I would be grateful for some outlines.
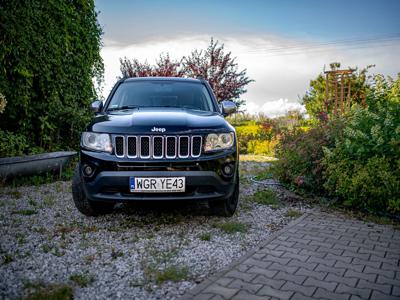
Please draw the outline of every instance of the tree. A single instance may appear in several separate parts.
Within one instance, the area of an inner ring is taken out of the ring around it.
[[[0,120],[0,135],[7,136],[14,134],[23,135],[27,143],[24,147],[26,152],[72,148],[79,144],[79,134],[85,124],[90,118],[90,113],[87,107],[96,96],[93,79],[102,80],[103,64],[100,56],[101,36],[102,32],[98,23],[93,0],[50,1],[32,0],[26,1],[0,1],[0,91],[8,101]]]
[[[143,64],[137,59],[128,60],[128,58],[120,59],[120,68],[123,78],[132,77],[151,77],[155,76],[176,77],[184,77],[184,72],[181,65],[181,62],[177,61],[171,60],[168,53],[165,55],[160,55],[154,66],[151,66],[146,60]]]
[[[183,57],[183,61],[185,72],[188,77],[200,77],[206,79],[210,84],[219,102],[220,101],[228,99],[234,101],[239,106],[245,102],[239,97],[247,91],[245,88],[249,83],[253,81],[246,76],[246,69],[238,71],[238,65],[235,60],[231,55],[231,52],[224,54],[224,44],[219,45],[218,41],[214,42],[212,38],[209,47],[204,51],[194,50],[189,57]]]
[[[310,81],[310,88],[303,97],[302,101],[306,108],[308,114],[312,119],[316,120],[321,117],[322,114],[327,114],[325,106],[325,100],[326,78],[324,74],[319,74],[316,78]],[[368,66],[365,68],[360,70],[356,69],[353,69],[354,71],[350,78],[351,84],[351,96],[353,102],[360,102],[362,97],[366,92],[368,88],[367,75],[368,69],[373,66]],[[340,68],[341,64],[337,62],[330,64],[331,70],[336,70]]]
[[[179,61],[171,60],[169,54],[160,56],[155,65],[151,66],[146,61],[142,63],[136,59],[129,60],[128,58],[120,59],[122,77],[137,77],[156,76],[181,77],[202,78],[208,81],[213,89],[218,101],[229,99],[233,101],[239,106],[245,102],[239,98],[246,92],[245,87],[254,80],[249,79],[246,74],[246,70],[238,71],[238,65],[230,52],[224,53],[224,45],[211,39],[210,44],[206,50],[194,50],[189,56],[185,56]]]

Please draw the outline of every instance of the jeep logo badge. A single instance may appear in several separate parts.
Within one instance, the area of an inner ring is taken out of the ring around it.
[[[153,132],[162,132],[162,133],[166,131],[166,129],[164,128],[158,128],[154,127],[150,130]]]

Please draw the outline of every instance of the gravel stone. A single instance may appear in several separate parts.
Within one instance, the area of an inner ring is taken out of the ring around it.
[[[74,287],[74,299],[175,299],[202,281],[206,277],[218,271],[243,255],[292,219],[286,216],[288,209],[296,209],[303,212],[309,210],[307,206],[298,201],[286,201],[294,198],[292,194],[287,195],[280,186],[271,186],[285,205],[278,209],[273,209],[268,206],[256,204],[248,199],[251,195],[264,186],[251,182],[250,178],[255,172],[266,168],[268,163],[243,162],[240,167],[244,170],[241,180],[240,202],[238,212],[230,219],[211,216],[206,203],[172,203],[118,204],[112,214],[94,218],[81,215],[74,206],[72,199],[71,182],[58,182],[38,186],[6,187],[0,188],[0,254],[2,258],[0,266],[0,298],[13,299],[27,296],[31,290],[27,284],[67,284]],[[157,280],[157,274],[166,269],[174,266],[188,271],[183,278],[175,282]],[[230,234],[225,233],[214,225],[223,222],[241,222],[248,226],[247,232]],[[94,278],[86,287],[80,286],[69,278],[76,273]],[[203,234],[210,234],[210,241],[199,239]]]

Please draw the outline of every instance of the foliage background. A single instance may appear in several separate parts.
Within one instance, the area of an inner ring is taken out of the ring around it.
[[[306,108],[312,118],[308,121],[312,129],[304,131],[297,129],[288,131],[283,134],[275,153],[278,159],[273,168],[274,175],[282,182],[300,192],[323,196],[347,207],[400,215],[400,73],[396,79],[380,75],[368,76],[368,68],[356,73],[353,78],[355,89],[355,100],[350,110],[339,116],[334,116],[328,111],[326,119],[319,119],[324,97],[324,78],[320,74],[316,79],[311,81],[310,89],[303,99],[307,99]],[[366,105],[360,105],[361,99],[364,95],[366,99]]]
[[[87,108],[96,95],[93,78],[101,82],[103,71],[103,65],[99,50],[101,45],[101,29],[98,23],[93,0],[79,0],[67,1],[59,0],[45,1],[34,0],[30,1],[0,1],[0,92],[4,95],[7,102],[4,112],[0,116],[0,156],[8,156],[45,151],[64,150],[76,147],[79,141],[79,134],[91,116]]]

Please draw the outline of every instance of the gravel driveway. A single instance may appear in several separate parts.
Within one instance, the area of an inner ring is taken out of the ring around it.
[[[33,293],[47,293],[60,290],[66,293],[71,292],[76,299],[134,298],[139,299],[175,299],[200,282],[205,277],[232,262],[269,235],[306,209],[301,204],[284,201],[277,206],[258,204],[252,196],[261,186],[250,182],[249,176],[267,167],[268,163],[244,162],[241,166],[240,208],[233,218],[210,217],[207,205],[195,203],[177,203],[118,205],[113,214],[95,218],[82,216],[74,207],[71,194],[71,182],[57,182],[45,185],[14,188],[8,187],[0,189],[0,253],[2,258],[0,268],[0,297],[11,298],[27,297]],[[275,192],[281,200],[287,197],[284,191],[275,187]]]

